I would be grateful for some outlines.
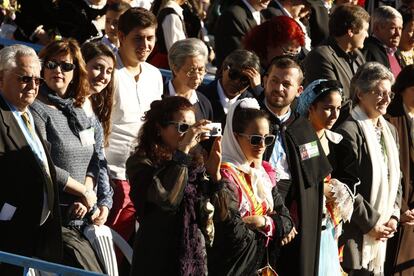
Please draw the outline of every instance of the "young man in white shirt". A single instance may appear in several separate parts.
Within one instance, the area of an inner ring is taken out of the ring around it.
[[[120,46],[117,56],[117,67],[115,73],[115,86],[112,119],[112,131],[109,137],[109,145],[106,149],[106,155],[110,170],[114,191],[114,203],[107,224],[127,240],[133,235],[135,228],[134,207],[129,197],[130,187],[125,172],[125,164],[127,159],[136,146],[138,133],[142,123],[141,119],[153,101],[161,99],[163,84],[161,73],[157,68],[145,62],[154,47],[157,24],[157,19],[151,12],[142,8],[130,8],[120,16],[118,24],[118,35]]]

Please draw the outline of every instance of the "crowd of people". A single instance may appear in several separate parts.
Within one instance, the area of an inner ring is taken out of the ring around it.
[[[0,31],[11,27],[16,44],[0,49],[0,170],[3,189],[0,195],[0,250],[101,273],[109,273],[106,263],[83,232],[90,225],[114,230],[134,248],[131,264],[116,250],[119,275],[222,275],[365,276],[414,275],[414,192],[413,179],[414,158],[414,1],[248,0],[183,1],[179,0],[108,1],[104,0],[16,0],[1,4],[3,20]],[[0,275],[22,275],[23,268],[0,262]],[[43,44],[39,54],[16,40]],[[171,70],[171,79],[162,75],[160,69]],[[213,81],[205,81],[206,74],[216,75]]]

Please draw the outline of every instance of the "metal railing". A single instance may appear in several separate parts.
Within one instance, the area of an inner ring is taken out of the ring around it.
[[[99,273],[87,271],[80,269],[40,260],[27,257],[5,252],[0,250],[0,263],[5,263],[15,265],[24,268],[23,276],[29,275],[29,269],[32,268],[37,270],[55,273],[56,275],[63,276],[100,276],[105,275]]]

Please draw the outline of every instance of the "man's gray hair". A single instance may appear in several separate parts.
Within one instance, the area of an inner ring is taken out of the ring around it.
[[[16,45],[8,46],[0,50],[0,72],[13,69],[17,67],[17,58],[23,56],[29,56],[33,57],[40,69],[41,67],[41,62],[33,48],[20,44],[14,44]]]
[[[402,20],[402,15],[394,8],[390,6],[381,6],[374,10],[374,11],[371,17],[372,27],[376,26],[379,24],[385,23],[386,21],[391,20],[398,18]]]
[[[393,85],[394,81],[394,76],[388,68],[381,64],[377,62],[368,62],[361,66],[353,77],[350,84],[350,93],[353,100],[353,104],[355,105],[359,103],[359,99],[357,95],[357,92],[365,93],[369,93],[373,91],[376,87],[380,81],[389,80]]]
[[[195,57],[200,55],[204,58],[204,63],[207,63],[208,51],[207,47],[204,42],[196,38],[187,38],[189,39],[180,40],[174,43],[171,47],[168,52],[168,60],[170,68],[172,69],[174,68],[178,70],[182,67],[188,57]]]

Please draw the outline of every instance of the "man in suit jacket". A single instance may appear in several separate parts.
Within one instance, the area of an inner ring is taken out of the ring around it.
[[[389,6],[382,6],[375,10],[372,16],[372,34],[365,42],[363,52],[367,61],[375,61],[382,64],[391,70],[396,78],[399,73],[405,65],[400,52],[397,47],[398,47],[400,41],[403,23],[401,14],[395,9]]]
[[[260,66],[259,57],[252,52],[246,50],[238,49],[227,56],[223,63],[222,70],[216,80],[199,89],[203,95],[207,97],[211,104],[213,109],[213,122],[222,122],[223,130],[225,125],[227,112],[231,104],[235,103],[239,99],[247,97],[252,97],[260,95],[263,90],[261,85]]]
[[[234,4],[230,5],[227,10],[224,11],[220,17],[216,26],[215,35],[216,64],[219,69],[225,57],[234,50],[237,49],[242,48],[242,40],[246,33],[251,30],[254,26],[259,25],[263,20],[260,11],[266,8],[270,0],[237,0]]]
[[[28,107],[34,100],[38,92],[40,81],[40,62],[34,50],[21,44],[3,48],[0,52],[0,166],[1,170],[0,217],[0,250],[30,257],[34,257],[54,262],[60,262],[62,251],[60,215],[58,205],[58,193],[56,184],[54,167],[44,143],[34,127],[34,122]],[[0,275],[22,275],[22,269],[11,265],[0,264]]]
[[[303,63],[305,74],[305,86],[315,80],[320,79],[337,80],[342,84],[344,97],[343,104],[343,112],[337,122],[341,122],[348,116],[346,111],[349,107],[351,95],[350,94],[350,82],[353,76],[361,65],[365,63],[365,59],[359,49],[363,47],[364,40],[368,35],[369,19],[369,15],[362,7],[353,5],[340,5],[332,12],[329,24],[330,36],[324,44],[313,49],[306,57]]]

